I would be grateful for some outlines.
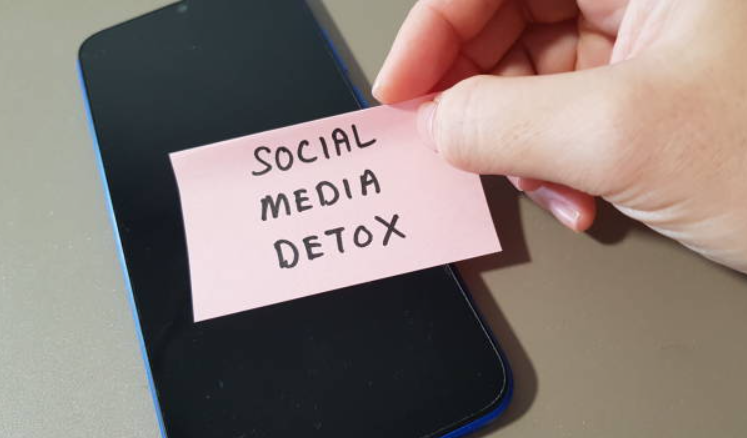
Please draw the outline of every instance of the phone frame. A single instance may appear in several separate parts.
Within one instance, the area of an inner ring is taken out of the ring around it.
[[[115,215],[102,155],[94,123],[86,85],[78,51],[76,67],[85,110],[88,129],[92,139],[97,168],[104,193],[108,216],[112,229],[116,247],[117,256],[123,276],[129,305],[136,329],[139,348],[146,371],[146,375],[151,398],[156,415],[161,437],[168,438],[147,352],[134,295],[126,262],[120,234]],[[445,266],[450,275],[457,284],[460,291],[467,299],[470,309],[478,320],[501,358],[505,373],[505,388],[496,407],[469,422],[443,434],[433,436],[440,438],[458,438],[474,432],[490,424],[506,410],[512,400],[514,385],[510,364],[496,339],[476,305],[463,280],[451,263]],[[370,107],[362,92],[351,80],[348,68],[335,46],[327,30],[323,28],[305,0],[303,4],[314,19],[317,29],[323,38],[330,53],[347,86],[351,90],[361,110]],[[138,16],[95,33],[92,36],[128,21],[136,20],[146,15],[152,14],[181,2],[176,2]],[[82,48],[87,38],[80,44]]]

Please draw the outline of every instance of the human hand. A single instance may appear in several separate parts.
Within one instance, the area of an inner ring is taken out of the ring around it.
[[[747,2],[739,0],[687,1],[661,0],[420,0],[409,14],[374,85],[374,94],[382,103],[391,103],[446,89],[434,102],[422,105],[419,116],[426,138],[447,161],[462,169],[485,174],[509,175],[514,185],[572,229],[582,232],[592,224],[595,213],[593,196],[601,196],[626,215],[718,262],[747,273],[747,38]]]

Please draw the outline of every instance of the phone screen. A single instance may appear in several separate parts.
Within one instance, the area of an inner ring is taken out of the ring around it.
[[[193,323],[186,245],[177,189],[168,154],[175,151],[358,109],[360,104],[307,6],[300,0],[247,1],[217,0],[175,4],[95,34],[82,45],[79,56],[82,74],[116,226],[163,427],[168,437],[419,437],[444,435],[498,411],[505,403],[509,385],[506,367],[497,347],[449,267],[434,268],[201,322]]]

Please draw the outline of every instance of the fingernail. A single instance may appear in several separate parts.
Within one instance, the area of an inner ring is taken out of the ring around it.
[[[567,227],[575,231],[578,229],[578,221],[580,217],[580,212],[568,204],[558,201],[552,201],[549,205],[549,209],[555,217]]]
[[[531,192],[536,190],[543,186],[543,182],[532,178],[521,177],[518,180],[519,189],[526,192]]]
[[[427,147],[437,153],[438,151],[433,134],[433,126],[435,114],[437,106],[435,102],[426,102],[421,104],[418,110],[417,120],[418,130],[422,140]]]
[[[517,190],[522,191],[524,190],[520,187],[520,186],[519,182],[520,178],[515,176],[506,176],[506,177],[509,181]]]
[[[558,193],[545,186],[542,186],[536,190],[528,192],[529,197],[540,205],[548,210],[562,223],[567,227],[575,231],[579,230],[578,224],[581,214],[574,204],[570,202]]]
[[[542,181],[537,180],[530,178],[520,177],[507,175],[506,177],[516,189],[522,192],[531,192],[536,190],[542,187]]]
[[[380,99],[380,95],[379,94],[381,89],[381,85],[380,76],[379,74],[374,81],[371,92],[372,92],[372,94],[376,99]]]

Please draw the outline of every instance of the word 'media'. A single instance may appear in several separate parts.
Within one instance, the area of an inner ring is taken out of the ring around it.
[[[359,178],[354,179],[342,178],[339,182],[323,181],[318,182],[313,188],[300,188],[288,193],[278,193],[274,195],[267,195],[260,199],[261,209],[261,218],[263,222],[269,218],[276,219],[282,214],[289,216],[294,212],[300,213],[311,209],[316,206],[327,207],[335,205],[342,199],[352,199],[356,196],[365,197],[372,193],[379,194],[382,190],[378,179],[373,171],[366,169],[361,174]]]

